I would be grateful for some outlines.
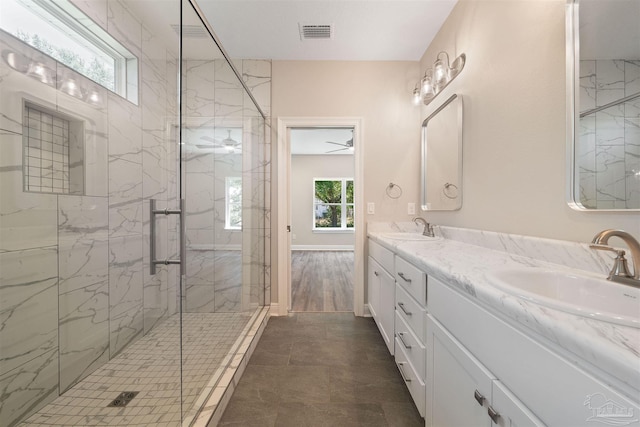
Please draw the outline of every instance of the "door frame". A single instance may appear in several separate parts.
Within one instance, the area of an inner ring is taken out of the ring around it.
[[[353,127],[354,165],[355,240],[354,251],[354,315],[363,317],[365,313],[364,298],[364,239],[365,233],[364,208],[364,176],[363,169],[364,151],[362,145],[364,130],[363,119],[356,117],[278,117],[277,122],[277,200],[277,218],[276,222],[278,241],[277,246],[278,266],[278,293],[277,314],[284,316],[289,313],[291,303],[290,299],[291,291],[291,234],[286,227],[290,225],[291,211],[290,189],[291,167],[291,151],[289,133],[289,128]]]

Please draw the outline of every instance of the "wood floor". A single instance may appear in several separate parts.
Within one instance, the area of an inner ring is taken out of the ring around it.
[[[353,277],[354,255],[353,251],[292,251],[291,307],[294,312],[326,312],[353,311]]]

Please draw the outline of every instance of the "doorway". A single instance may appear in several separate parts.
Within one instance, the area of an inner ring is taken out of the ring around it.
[[[349,311],[361,316],[364,312],[362,242],[364,234],[364,223],[361,212],[362,180],[361,152],[359,143],[362,133],[361,119],[343,118],[279,118],[278,123],[278,262],[278,314],[285,315],[291,311]]]
[[[354,224],[355,203],[354,196],[354,162],[353,127],[315,127],[311,128],[290,128],[289,133],[291,152],[290,166],[291,212],[290,220],[291,228],[291,291],[290,296],[292,312],[320,312],[353,311]]]

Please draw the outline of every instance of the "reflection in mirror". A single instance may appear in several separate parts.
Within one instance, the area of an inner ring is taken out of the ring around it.
[[[462,137],[463,105],[461,96],[454,94],[424,121],[422,127],[422,174],[421,181],[422,201],[422,210],[459,210],[462,205]]]
[[[569,200],[571,206],[580,209],[640,209],[640,25],[640,0],[603,1],[599,0],[568,0],[567,13],[568,141],[571,154]]]

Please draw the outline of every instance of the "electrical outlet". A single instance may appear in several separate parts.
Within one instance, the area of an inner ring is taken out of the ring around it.
[[[407,214],[410,215],[415,215],[415,203],[408,203]]]
[[[375,213],[375,206],[374,202],[368,202],[367,205],[367,214],[369,214],[371,215]]]
[[[296,240],[297,237],[295,233],[293,233],[292,236],[292,240]]]

